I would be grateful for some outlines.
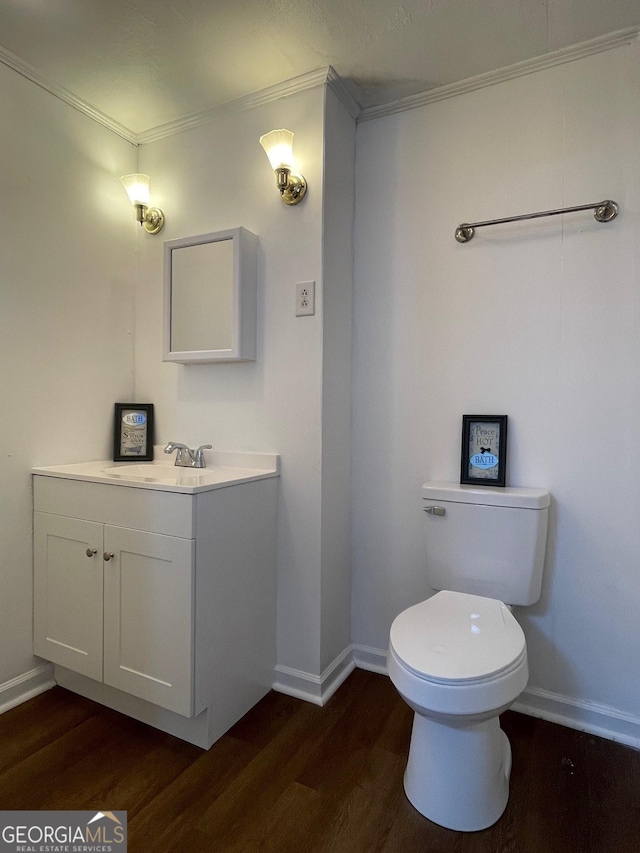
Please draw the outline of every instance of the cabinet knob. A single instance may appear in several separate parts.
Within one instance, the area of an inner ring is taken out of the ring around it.
[[[114,553],[110,552],[104,552],[103,557],[104,561],[108,561],[113,558],[114,558]]]
[[[97,549],[95,549],[87,548],[86,552],[86,556],[89,557],[91,557],[97,554]]]

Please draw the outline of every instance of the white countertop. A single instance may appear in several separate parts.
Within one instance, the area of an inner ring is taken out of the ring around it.
[[[154,448],[154,462],[131,461],[117,463],[107,460],[32,468],[33,475],[102,483],[121,486],[191,494],[230,486],[245,482],[279,476],[279,454],[211,450],[204,452],[207,467],[202,469],[178,467],[173,464],[173,457],[164,454],[162,446]]]

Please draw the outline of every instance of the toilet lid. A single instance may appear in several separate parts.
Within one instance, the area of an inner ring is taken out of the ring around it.
[[[506,606],[498,600],[462,593],[441,591],[429,599],[407,609],[396,618],[391,627],[390,642],[398,658],[415,674],[425,679],[441,681],[454,681],[480,679],[496,675],[509,668],[522,657],[525,651],[525,638],[521,628]]]

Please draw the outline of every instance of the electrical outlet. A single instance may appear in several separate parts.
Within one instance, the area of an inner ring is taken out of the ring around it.
[[[309,316],[315,314],[315,281],[296,283],[296,316]]]

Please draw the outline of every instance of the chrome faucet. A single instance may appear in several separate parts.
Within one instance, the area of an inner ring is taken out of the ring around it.
[[[175,461],[175,466],[181,467],[202,468],[206,468],[206,462],[203,454],[203,450],[213,448],[210,444],[200,446],[195,451],[182,444],[173,442],[169,442],[164,449],[164,453],[171,454],[175,449],[177,453]]]

